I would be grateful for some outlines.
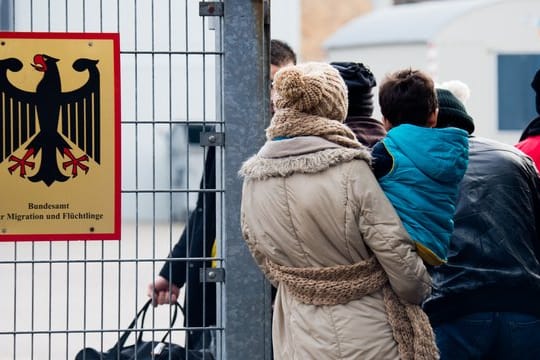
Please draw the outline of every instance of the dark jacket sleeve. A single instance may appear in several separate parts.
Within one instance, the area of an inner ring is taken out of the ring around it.
[[[387,174],[391,171],[393,165],[393,161],[391,156],[384,145],[382,141],[380,141],[374,145],[372,152],[372,159],[373,157],[372,164],[373,172],[376,178],[379,179]]]
[[[181,288],[186,282],[188,270],[189,268],[190,278],[198,279],[199,270],[204,264],[208,267],[212,266],[210,261],[173,261],[176,259],[210,257],[216,234],[216,195],[215,191],[216,179],[215,173],[216,169],[215,152],[215,147],[210,147],[205,160],[205,169],[200,184],[200,189],[209,191],[199,191],[196,207],[191,213],[189,217],[188,222],[179,239],[168,256],[170,260],[166,261],[159,274]]]
[[[528,167],[529,167],[530,193],[533,198],[534,210],[534,214],[536,233],[536,242],[532,245],[534,246],[535,256],[540,264],[540,176],[537,171],[534,165],[531,162]]]

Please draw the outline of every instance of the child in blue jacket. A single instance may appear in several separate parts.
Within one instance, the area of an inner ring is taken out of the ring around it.
[[[373,168],[381,186],[396,210],[410,236],[416,242],[418,254],[430,265],[439,265],[446,262],[450,239],[453,229],[453,218],[459,183],[463,177],[468,163],[468,133],[464,130],[456,128],[435,129],[438,111],[438,101],[433,80],[426,74],[418,70],[406,69],[387,75],[379,90],[379,101],[384,124],[388,132],[386,137],[376,144],[373,150]]]

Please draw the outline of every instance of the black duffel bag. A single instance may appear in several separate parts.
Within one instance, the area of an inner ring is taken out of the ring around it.
[[[171,330],[177,318],[178,308],[183,312],[183,309],[177,301],[169,330],[163,337],[161,341],[143,341],[142,337],[144,330],[144,321],[148,308],[152,302],[151,298],[138,312],[136,316],[127,329],[122,335],[117,343],[109,350],[105,352],[100,352],[93,348],[84,348],[77,353],[75,360],[176,360],[214,360],[213,356],[210,351],[187,350],[182,346],[165,341],[170,336]],[[141,326],[136,343],[128,346],[124,345],[136,325],[142,314]]]

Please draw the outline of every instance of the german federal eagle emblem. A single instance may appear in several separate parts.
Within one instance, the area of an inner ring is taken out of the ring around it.
[[[49,186],[56,182],[64,182],[90,170],[89,158],[100,164],[100,74],[97,66],[98,60],[80,58],[73,62],[72,67],[75,72],[88,72],[88,80],[79,88],[72,91],[62,92],[61,77],[57,64],[60,60],[46,54],[36,54],[32,63],[25,67],[19,59],[13,58],[0,59],[0,135],[0,162],[9,161],[8,170],[10,174],[34,182],[42,182]],[[38,71],[44,74],[37,84],[35,92],[23,90],[12,84],[8,78],[8,72],[17,72],[22,71]]]

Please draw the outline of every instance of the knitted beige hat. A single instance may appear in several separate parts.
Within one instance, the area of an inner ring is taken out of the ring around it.
[[[273,87],[275,91],[273,100],[276,110],[283,109],[292,109],[306,114],[319,116],[330,119],[342,122],[346,117],[348,105],[347,88],[342,78],[337,70],[329,64],[317,62],[308,62],[301,64],[283,68],[277,72],[274,78]]]

